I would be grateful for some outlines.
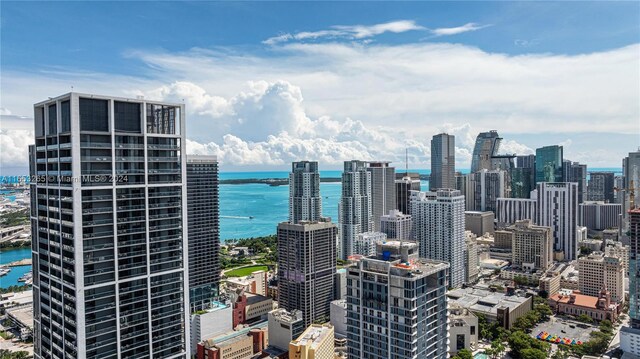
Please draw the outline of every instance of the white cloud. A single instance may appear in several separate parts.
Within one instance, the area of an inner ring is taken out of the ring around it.
[[[415,30],[424,30],[425,28],[410,20],[399,20],[390,22],[372,25],[340,25],[332,26],[330,30],[324,30],[309,32],[309,31],[294,33],[295,34],[286,33],[266,39],[263,43],[269,45],[275,45],[281,43],[295,40],[299,41],[308,40],[314,40],[322,38],[329,39],[343,38],[350,39],[363,39],[368,38],[388,32],[395,33],[400,33]]]
[[[2,104],[13,113],[28,115],[33,111],[32,103],[69,91],[70,85],[81,92],[126,96],[144,95],[148,98],[184,102],[187,106],[187,135],[194,150],[220,154],[227,165],[254,164],[261,160],[275,164],[314,156],[335,164],[346,158],[381,159],[393,160],[397,167],[404,167],[404,147],[409,147],[411,167],[428,167],[429,141],[432,135],[444,131],[456,134],[458,166],[466,167],[477,132],[495,129],[505,138],[503,149],[526,153],[537,146],[555,144],[551,142],[540,143],[550,133],[573,141],[573,145],[565,147],[565,157],[577,160],[579,153],[594,151],[602,147],[601,136],[608,139],[609,166],[617,166],[632,144],[627,134],[639,133],[637,120],[640,116],[638,55],[640,48],[637,44],[601,52],[578,55],[533,54],[513,56],[488,52],[464,45],[423,43],[391,45],[352,43],[289,43],[269,48],[268,54],[239,53],[223,49],[210,50],[194,49],[181,53],[138,51],[129,53],[131,61],[141,61],[151,69],[137,77],[102,73],[30,72],[2,71]],[[32,123],[16,120],[12,129],[32,129]],[[7,137],[7,121],[2,120],[2,133]],[[578,138],[577,134],[589,132],[593,135]],[[18,140],[10,146],[22,146]],[[606,164],[603,156],[598,164]]]
[[[0,107],[0,115],[11,115],[11,111],[9,109],[2,107]]]
[[[29,130],[5,129],[0,129],[0,173],[3,166],[28,166],[28,146],[34,143],[34,132]]]
[[[492,25],[482,25],[472,22],[461,26],[449,28],[438,28],[430,30],[431,33],[436,36],[440,36],[455,35],[468,32],[476,31],[490,26]]]

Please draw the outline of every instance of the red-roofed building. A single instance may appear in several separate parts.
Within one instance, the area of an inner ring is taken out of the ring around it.
[[[619,313],[619,304],[611,302],[611,294],[605,289],[600,292],[599,297],[588,296],[582,294],[578,291],[573,291],[570,293],[557,293],[551,296],[548,301],[555,314],[565,314],[577,316],[584,314],[597,321],[607,319],[613,322],[616,320]]]

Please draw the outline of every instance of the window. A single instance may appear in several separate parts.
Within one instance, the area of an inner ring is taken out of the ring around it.
[[[53,105],[48,106],[48,125],[49,125],[47,134],[51,135],[56,134],[57,134],[57,108],[56,104],[51,104]]]
[[[109,131],[108,118],[108,100],[103,100],[80,98],[79,102],[80,112],[80,131],[94,131],[107,132]]]
[[[141,105],[138,103],[132,103],[116,101],[115,100],[114,104],[115,131],[122,132],[141,133]]]
[[[61,102],[61,132],[70,132],[71,128],[71,126],[70,101],[69,100]]]

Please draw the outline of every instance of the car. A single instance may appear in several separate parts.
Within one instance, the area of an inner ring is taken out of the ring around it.
[[[565,333],[567,332],[563,329],[562,331],[561,329],[561,333]]]
[[[568,326],[573,329],[577,327],[576,326],[572,324]]]

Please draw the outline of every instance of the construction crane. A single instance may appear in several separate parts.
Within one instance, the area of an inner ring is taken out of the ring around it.
[[[614,191],[619,192],[628,192],[629,194],[629,209],[634,209],[635,207],[635,194],[634,181],[633,179],[629,181],[629,187],[627,188],[622,188],[614,187]]]

